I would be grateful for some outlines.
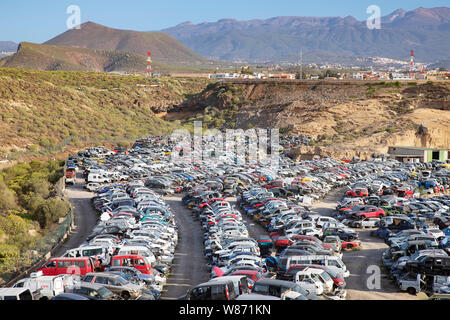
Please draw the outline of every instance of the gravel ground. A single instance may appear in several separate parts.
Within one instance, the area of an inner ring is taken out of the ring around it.
[[[207,282],[210,278],[210,272],[206,265],[207,261],[204,255],[204,245],[203,232],[199,221],[193,217],[192,213],[183,205],[181,200],[184,195],[167,197],[166,196],[165,201],[171,208],[174,214],[177,225],[179,229],[178,240],[178,245],[176,249],[174,261],[170,275],[161,298],[161,300],[174,300],[186,294],[187,289],[204,282]]]
[[[380,239],[370,236],[370,229],[356,229],[359,233],[362,244],[361,250],[349,250],[344,252],[343,261],[350,272],[350,276],[346,278],[347,286],[347,300],[418,300],[418,298],[407,293],[399,291],[396,285],[387,278],[387,274],[381,268],[381,276],[379,289],[368,289],[367,280],[372,280],[374,272],[368,272],[368,266],[382,266],[381,259],[382,252],[389,247]],[[334,211],[338,201],[342,198],[343,189],[337,189],[328,195],[323,201],[312,204],[312,210],[319,215],[330,216]]]

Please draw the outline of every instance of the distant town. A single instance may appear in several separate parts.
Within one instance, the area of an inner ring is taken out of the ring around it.
[[[432,67],[432,64],[420,63],[415,63],[414,51],[411,51],[411,57],[409,61],[404,61],[381,57],[365,58],[357,58],[354,65],[349,65],[325,63],[324,64],[312,63],[304,64],[300,63],[292,64],[287,63],[283,64],[264,66],[260,65],[255,68],[260,69],[266,69],[263,71],[251,72],[252,68],[250,65],[242,66],[240,72],[218,72],[209,74],[209,79],[285,79],[289,80],[302,79],[319,80],[317,79],[334,80],[387,80],[402,81],[425,80],[433,81],[440,80],[450,80],[450,71],[442,67]]]

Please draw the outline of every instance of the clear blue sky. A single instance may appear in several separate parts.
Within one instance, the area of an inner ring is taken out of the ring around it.
[[[262,19],[278,16],[339,16],[343,17],[351,15],[360,20],[365,20],[368,16],[366,12],[367,7],[374,4],[380,6],[382,15],[386,15],[399,8],[410,10],[420,7],[430,8],[449,5],[449,0],[317,0],[227,0],[223,1],[213,0],[120,0],[4,0],[0,0],[0,41],[13,41],[17,42],[26,41],[41,43],[67,30],[66,21],[70,15],[66,13],[68,5],[78,5],[81,10],[82,23],[88,20],[114,28],[148,31],[159,30],[177,25],[182,22],[189,21],[195,23],[212,22],[225,18],[231,18],[239,20]]]

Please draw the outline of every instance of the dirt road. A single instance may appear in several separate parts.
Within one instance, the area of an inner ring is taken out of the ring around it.
[[[182,195],[180,196],[166,197],[165,201],[171,208],[175,216],[176,223],[179,229],[178,242],[171,272],[165,287],[165,291],[162,295],[161,300],[174,300],[186,294],[187,289],[204,282],[207,282],[210,278],[210,274],[206,265],[207,261],[204,255],[204,248],[203,231],[198,220],[194,219],[190,211],[182,205]]]
[[[389,247],[381,239],[375,238],[370,236],[370,230],[366,229],[355,229],[359,234],[362,245],[362,249],[345,251],[343,257],[343,261],[350,272],[350,276],[346,279],[347,285],[347,300],[418,300],[418,298],[407,293],[400,292],[394,283],[387,279],[387,275],[381,271],[380,287],[373,289],[369,289],[372,285],[376,285],[376,281],[373,280],[374,271],[370,268],[376,268],[376,266],[381,266],[381,253]],[[341,198],[343,193],[342,189],[338,189],[331,192],[323,201],[312,204],[312,210],[319,215],[331,216],[338,202]]]
[[[77,179],[77,183],[73,186],[66,186],[66,193],[69,200],[74,206],[74,222],[75,226],[72,231],[67,240],[53,255],[57,257],[63,255],[67,250],[79,247],[86,239],[88,235],[90,235],[97,223],[98,219],[96,211],[92,208],[91,199],[94,195],[94,194],[83,189],[84,183],[84,179],[79,175]]]

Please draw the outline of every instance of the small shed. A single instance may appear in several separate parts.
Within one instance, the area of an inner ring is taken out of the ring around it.
[[[437,161],[446,162],[448,159],[448,149],[428,148],[419,147],[401,146],[397,146],[393,147],[389,147],[388,153],[390,157],[402,162],[421,162],[425,163],[432,162],[433,160]]]

